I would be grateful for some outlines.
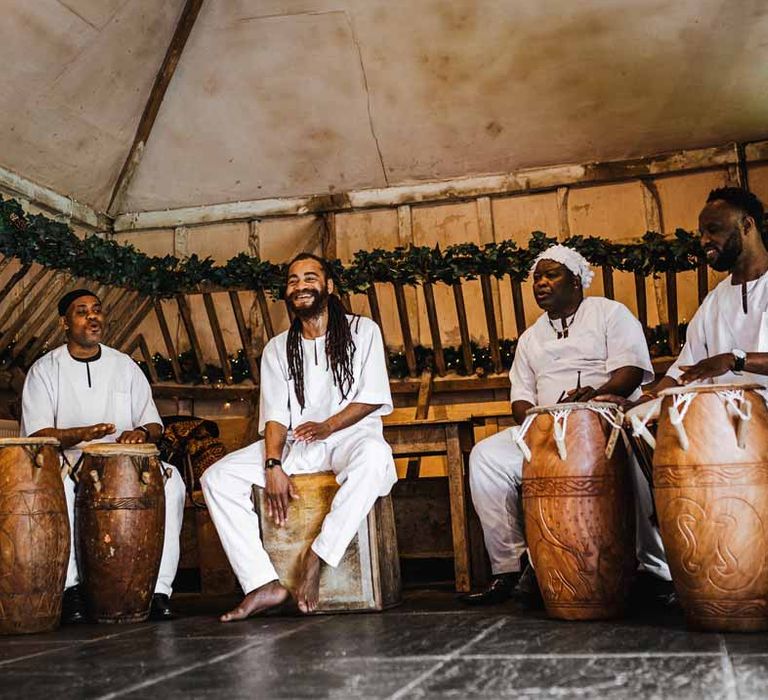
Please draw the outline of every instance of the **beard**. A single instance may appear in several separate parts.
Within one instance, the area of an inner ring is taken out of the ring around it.
[[[708,265],[716,271],[723,272],[732,269],[739,257],[743,249],[740,233],[738,230],[734,230],[724,244],[721,250],[717,251],[717,256],[712,260],[707,260]]]
[[[306,320],[317,317],[326,307],[328,302],[329,294],[326,290],[319,291],[315,290],[301,291],[302,294],[309,293],[313,298],[312,303],[308,306],[297,306],[293,300],[300,292],[296,292],[287,299],[289,311],[302,320]]]

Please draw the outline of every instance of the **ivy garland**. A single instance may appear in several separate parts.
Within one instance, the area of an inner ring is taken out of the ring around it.
[[[211,258],[200,259],[196,254],[182,260],[173,256],[151,257],[127,245],[93,235],[81,240],[68,226],[41,215],[26,214],[18,201],[0,198],[0,254],[17,258],[26,263],[33,262],[105,284],[133,289],[153,298],[161,298],[198,290],[201,286],[210,284],[227,289],[263,289],[276,299],[282,298],[286,267],[241,253],[219,267]],[[473,243],[456,244],[446,248],[419,246],[389,250],[358,251],[347,266],[335,259],[331,262],[338,287],[342,293],[364,293],[374,282],[416,285],[426,282],[451,284],[485,275],[500,278],[507,275],[520,282],[527,277],[533,258],[557,240],[541,232],[532,233],[526,249],[509,240],[490,243],[481,247]],[[697,235],[678,228],[672,238],[653,232],[646,233],[639,243],[616,243],[596,237],[572,236],[563,242],[580,251],[593,265],[609,265],[620,271],[637,272],[646,276],[671,271],[693,270],[703,258]]]

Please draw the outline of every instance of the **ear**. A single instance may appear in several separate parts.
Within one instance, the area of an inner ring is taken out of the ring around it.
[[[750,232],[756,230],[756,226],[755,221],[753,217],[749,215],[745,215],[742,220],[743,222],[744,235],[749,235]]]
[[[329,277],[326,282],[326,288],[328,293],[331,294],[335,291],[335,285],[333,279]]]
[[[66,317],[60,317],[59,319],[59,323],[61,327],[65,332],[69,330],[69,326],[67,322]]]

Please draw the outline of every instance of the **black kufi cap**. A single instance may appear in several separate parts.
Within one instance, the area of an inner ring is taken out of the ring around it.
[[[58,303],[58,313],[61,317],[65,316],[71,304],[78,299],[84,296],[92,296],[99,299],[95,293],[87,289],[78,289],[65,293],[60,299]]]

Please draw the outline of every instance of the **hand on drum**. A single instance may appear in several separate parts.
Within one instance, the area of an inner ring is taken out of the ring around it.
[[[611,393],[603,393],[595,396],[592,400],[596,401],[613,403],[617,405],[621,411],[626,412],[626,410],[637,404],[635,404],[626,398],[626,397]]]
[[[265,492],[267,503],[267,516],[273,520],[275,524],[281,527],[288,521],[288,509],[291,499],[298,499],[299,495],[293,483],[280,466],[276,466],[266,470],[266,477]]]
[[[139,444],[147,442],[147,435],[144,431],[135,429],[137,430],[131,430],[125,431],[117,438],[116,442],[123,444]]]
[[[692,382],[716,377],[720,376],[733,369],[734,365],[734,356],[730,353],[725,353],[703,359],[694,365],[680,367],[683,372],[680,378],[681,382],[686,384]]]
[[[83,427],[81,441],[86,442],[100,439],[115,432],[115,428],[114,424],[108,423],[99,423],[92,425]]]
[[[558,403],[566,402],[571,403],[591,401],[597,393],[595,389],[587,385],[586,387],[576,388],[566,393],[565,397]]]

